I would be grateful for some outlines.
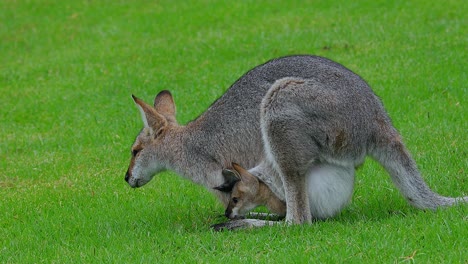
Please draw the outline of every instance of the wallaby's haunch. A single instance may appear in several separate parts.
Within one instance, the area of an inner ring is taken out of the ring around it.
[[[441,206],[450,206],[459,201],[468,202],[468,197],[458,198],[443,197],[433,192],[422,179],[414,161],[406,149],[398,132],[393,126],[380,101],[363,79],[342,65],[321,57],[303,55],[278,58],[256,67],[237,80],[229,89],[198,118],[183,127],[176,122],[174,100],[168,91],[161,92],[156,96],[153,107],[134,97],[135,102],[141,112],[144,126],[132,147],[132,158],[125,179],[131,187],[140,187],[150,181],[155,174],[166,169],[170,169],[187,178],[210,189],[225,182],[221,171],[235,163],[245,168],[253,168],[249,171],[267,184],[277,197],[286,202],[286,220],[291,223],[309,223],[314,216],[311,209],[307,181],[307,177],[318,178],[318,186],[331,186],[336,181],[327,179],[327,175],[333,175],[349,183],[351,191],[354,180],[354,168],[362,163],[367,154],[380,162],[389,173],[394,183],[411,205],[423,209],[434,209]],[[229,202],[229,193],[213,191],[226,206]],[[346,204],[348,195],[344,195],[340,203]],[[322,189],[311,187],[319,196]],[[325,208],[323,212],[334,212]],[[327,188],[332,192],[336,188]]]

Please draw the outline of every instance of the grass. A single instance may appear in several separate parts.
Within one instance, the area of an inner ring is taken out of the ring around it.
[[[353,202],[338,218],[308,226],[279,227],[233,232],[214,233],[208,226],[222,221],[223,208],[208,191],[170,172],[159,175],[147,186],[136,190],[130,189],[123,180],[128,165],[130,145],[141,127],[139,115],[129,96],[133,93],[149,101],[161,89],[170,89],[175,96],[179,122],[185,123],[199,115],[240,76],[249,69],[271,58],[289,54],[308,53],[329,57],[345,65],[364,77],[382,99],[390,115],[401,132],[429,185],[439,193],[453,196],[468,195],[468,125],[466,121],[467,89],[467,7],[459,1],[313,1],[178,1],[8,1],[0,2],[0,140],[0,263],[63,263],[70,262],[99,263],[198,262],[203,263],[274,262],[373,263],[378,262],[467,263],[468,206],[460,206],[435,212],[425,212],[411,208],[393,187],[385,172],[371,160],[359,171]]]

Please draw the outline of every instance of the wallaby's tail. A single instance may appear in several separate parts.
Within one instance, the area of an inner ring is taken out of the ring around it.
[[[439,207],[450,206],[457,204],[457,203],[468,202],[468,196],[464,197],[454,198],[441,196],[431,190],[421,176],[415,162],[412,158],[399,138],[382,147],[376,149],[372,155],[389,173],[393,182],[410,204],[421,209],[435,209]]]

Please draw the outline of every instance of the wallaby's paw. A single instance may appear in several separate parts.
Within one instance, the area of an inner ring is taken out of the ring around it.
[[[233,230],[251,228],[256,228],[266,226],[272,226],[281,223],[281,222],[274,221],[270,221],[254,219],[236,219],[238,220],[233,220],[223,223],[216,224],[211,226],[215,231]]]

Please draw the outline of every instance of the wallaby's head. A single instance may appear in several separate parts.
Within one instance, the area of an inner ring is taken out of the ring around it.
[[[155,98],[154,103],[154,107],[147,104],[138,98],[132,95],[134,102],[140,111],[144,126],[137,137],[131,149],[131,159],[129,167],[125,176],[125,179],[131,187],[141,187],[150,181],[155,174],[165,169],[161,156],[162,143],[168,130],[177,125],[175,117],[175,105],[170,91],[161,91]]]
[[[260,205],[257,200],[259,189],[259,181],[256,177],[240,166],[236,164],[233,164],[233,169],[224,169],[222,172],[225,182],[214,189],[231,194],[229,203],[225,212],[225,216],[231,219],[242,218],[250,211]]]

